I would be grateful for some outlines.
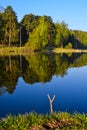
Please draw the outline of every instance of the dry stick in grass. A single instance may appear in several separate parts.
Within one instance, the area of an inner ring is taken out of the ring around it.
[[[52,104],[55,98],[55,94],[51,100],[51,98],[49,94],[47,95],[50,103],[50,113],[54,112],[53,111],[53,107]]]

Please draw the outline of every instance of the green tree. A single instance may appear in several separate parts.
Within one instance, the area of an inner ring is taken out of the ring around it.
[[[51,47],[55,45],[56,31],[55,24],[53,22],[52,18],[49,16],[44,16],[45,21],[48,23],[48,46]]]
[[[58,22],[55,24],[56,28],[56,38],[55,42],[57,47],[63,47],[67,44],[69,36],[69,30],[67,26],[69,25],[65,24],[64,20],[63,22],[59,23]]]
[[[4,34],[3,28],[4,24],[3,15],[4,14],[0,13],[0,44],[3,44]]]
[[[4,26],[4,41],[8,46],[8,43],[10,47],[13,42],[13,44],[18,42],[18,26],[17,17],[11,6],[8,6],[5,10],[3,14],[3,18],[5,23]]]
[[[58,23],[55,24],[56,30],[56,38],[55,43],[57,47],[61,47],[62,37],[61,25]]]
[[[82,44],[86,47],[87,47],[87,32],[79,30],[74,31],[75,33],[75,38]]]
[[[74,49],[75,48],[78,49],[76,48],[81,49],[86,49],[87,47],[87,32],[79,30],[70,30],[69,38],[69,42],[71,42]]]
[[[36,16],[33,14],[27,14],[29,15],[25,15],[21,21],[20,24],[22,27],[22,42],[25,43],[28,41],[29,35],[33,30],[39,23],[39,20],[40,16]]]
[[[40,19],[40,23],[39,24],[30,34],[29,40],[27,44],[25,45],[27,46],[31,49],[34,50],[43,49],[47,46],[48,42],[48,24],[45,20],[45,18],[43,15]]]
[[[70,49],[72,48],[72,43],[70,41],[65,47],[65,48]]]

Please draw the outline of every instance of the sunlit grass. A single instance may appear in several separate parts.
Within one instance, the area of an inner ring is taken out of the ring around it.
[[[17,55],[21,54],[30,53],[30,52],[29,48],[25,47],[0,47],[0,55]]]
[[[22,54],[20,55],[29,54],[35,51],[33,50],[31,50],[27,47],[0,47],[0,55],[4,55],[2,56],[7,55],[19,55]],[[87,52],[87,50],[76,49],[72,49],[60,48],[56,48],[52,50],[47,49],[49,50],[45,49],[47,50],[42,50],[42,52],[49,52],[47,51],[52,52],[50,51],[57,53],[74,53]],[[37,52],[37,51],[36,50],[36,52]]]
[[[0,47],[0,54],[1,56],[14,55],[25,55],[35,52],[39,52],[37,51],[31,50],[27,47]],[[67,53],[71,54],[72,53],[76,53],[87,52],[87,50],[73,49],[57,48],[56,48],[52,50],[47,50],[47,49],[40,51],[43,52],[48,52],[61,53]]]
[[[34,128],[34,129],[43,130],[49,129],[52,130],[50,129],[58,130],[62,129],[63,130],[87,130],[87,115],[85,114],[76,113],[72,114],[72,115],[67,112],[61,112],[57,113],[53,113],[51,114],[41,115],[36,113],[32,113],[23,115],[20,115],[20,114],[17,116],[8,115],[6,118],[2,118],[0,121],[0,130],[30,130]]]
[[[74,52],[78,53],[83,52],[87,52],[87,50],[76,49],[72,49],[60,48],[55,48],[53,51],[53,52],[58,53],[76,53]]]
[[[32,50],[31,50],[27,47],[0,47],[0,55],[16,55],[23,54],[21,55],[26,54],[28,54],[34,51]],[[74,53],[77,52],[75,53],[83,52],[87,52],[87,50],[73,49],[60,48],[56,48],[52,50],[48,50],[51,51],[52,51],[56,53]],[[43,52],[48,51],[46,48],[46,50],[43,50]]]

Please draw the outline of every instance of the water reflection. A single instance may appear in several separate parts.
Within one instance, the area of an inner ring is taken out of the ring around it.
[[[48,113],[49,111],[49,101],[47,95],[48,93],[52,98],[54,94],[55,96],[56,94],[56,99],[53,103],[50,108],[54,109],[54,111],[66,111],[73,112],[75,109],[79,112],[83,112],[87,113],[87,85],[86,87],[87,81],[87,54],[77,53],[79,54],[55,54],[51,53],[51,54],[34,53],[29,55],[24,56],[18,55],[20,56],[12,56],[0,57],[0,109],[0,116],[4,116],[10,113],[13,114],[23,113],[30,112],[34,111],[38,113]]]
[[[25,82],[31,84],[42,82],[43,83],[52,81],[51,80],[53,75],[58,76],[56,77],[60,76],[63,77],[67,74],[67,70],[70,68],[75,67],[79,67],[87,65],[87,54],[83,54],[79,53],[75,54],[52,54],[54,53],[48,54],[39,54],[35,53],[28,55],[24,57],[25,56],[12,56],[0,57],[0,89],[0,96],[3,92],[7,91],[10,95],[11,94],[15,91],[16,87],[15,89],[19,77],[22,77]]]

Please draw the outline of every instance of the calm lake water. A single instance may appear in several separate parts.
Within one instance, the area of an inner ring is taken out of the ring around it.
[[[87,113],[87,54],[78,53],[74,54],[50,54],[34,53],[36,54],[31,54],[24,57],[25,56],[8,56],[4,57],[0,56],[0,117],[2,117],[8,115],[8,114],[17,115],[18,113],[23,114],[29,112],[34,112],[41,113],[45,114],[50,112],[50,108],[49,101],[47,94],[49,94],[51,98],[55,95],[56,97],[53,103],[53,110],[56,111],[67,111],[71,113],[77,111],[81,113]]]

